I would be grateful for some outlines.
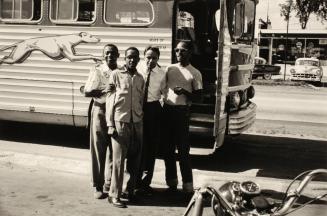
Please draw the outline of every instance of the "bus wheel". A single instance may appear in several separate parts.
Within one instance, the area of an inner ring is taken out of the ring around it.
[[[272,76],[271,73],[267,73],[263,75],[263,78],[266,80],[270,80]]]

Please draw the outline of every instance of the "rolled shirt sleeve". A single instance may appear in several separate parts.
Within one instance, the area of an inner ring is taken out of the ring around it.
[[[85,84],[84,91],[88,93],[89,93],[94,90],[97,90],[99,88],[100,80],[99,74],[96,68],[97,67],[92,67],[90,70],[88,78]]]

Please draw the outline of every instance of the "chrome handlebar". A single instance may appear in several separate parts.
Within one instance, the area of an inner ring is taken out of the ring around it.
[[[275,216],[281,216],[286,214],[289,209],[290,209],[300,196],[302,192],[309,182],[315,177],[320,174],[327,174],[327,169],[315,169],[317,170],[313,170],[307,174],[296,189],[296,190],[293,191],[287,194],[286,199],[282,207],[272,214]]]
[[[218,212],[223,209],[225,213],[226,213],[232,216],[256,215],[259,216],[283,216],[287,214],[290,209],[301,195],[302,192],[311,180],[317,176],[321,174],[327,174],[327,169],[315,169],[317,170],[308,171],[304,178],[300,181],[299,185],[295,190],[290,192],[286,194],[283,204],[278,208],[271,213],[267,214],[268,213],[259,213],[253,214],[253,212],[247,214],[243,212],[239,214],[238,210],[241,209],[238,203],[232,203],[226,199],[224,195],[221,191],[213,189],[212,187],[201,188],[195,192],[184,214],[186,216],[190,213],[191,208],[193,205],[193,216],[201,216],[203,212],[203,202],[206,195],[212,197],[212,202],[211,204],[216,215],[220,215]],[[299,177],[303,175],[303,173],[294,179],[296,180]]]

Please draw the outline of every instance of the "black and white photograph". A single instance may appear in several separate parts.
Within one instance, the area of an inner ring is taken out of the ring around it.
[[[246,216],[327,216],[327,0],[0,0],[0,216]]]

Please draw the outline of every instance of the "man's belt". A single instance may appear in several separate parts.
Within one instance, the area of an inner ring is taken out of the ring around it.
[[[96,106],[101,108],[104,109],[106,108],[106,103],[100,103],[96,101],[94,101],[93,106]]]

